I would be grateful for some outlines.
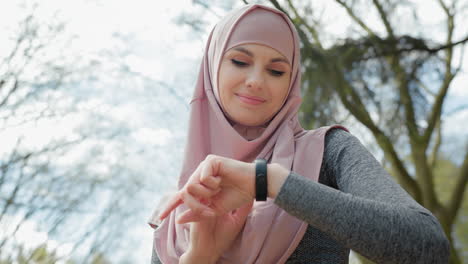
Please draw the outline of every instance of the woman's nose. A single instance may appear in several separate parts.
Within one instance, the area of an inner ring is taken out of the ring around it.
[[[252,71],[248,76],[246,82],[247,87],[251,89],[261,89],[263,85],[263,81],[264,82],[261,70],[259,70],[255,69],[257,70],[252,70]]]

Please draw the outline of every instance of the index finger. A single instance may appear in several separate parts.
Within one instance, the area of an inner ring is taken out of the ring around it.
[[[181,204],[183,203],[183,201],[179,192],[177,194],[173,196],[167,204],[166,204],[161,212],[158,217],[161,220],[165,219],[171,212]]]

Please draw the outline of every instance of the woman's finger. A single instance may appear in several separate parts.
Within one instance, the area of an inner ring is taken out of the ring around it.
[[[220,190],[219,188],[215,189],[211,189],[204,186],[203,184],[199,183],[197,184],[190,184],[187,186],[187,190],[190,194],[199,199],[204,198],[208,199],[217,194]]]
[[[182,195],[182,199],[185,205],[189,207],[194,213],[199,214],[211,215],[215,215],[215,214],[214,210],[207,206],[187,192],[183,192]]]
[[[192,174],[189,179],[186,190],[188,186],[197,185],[201,185],[198,187],[191,187],[191,189],[186,191],[179,191],[175,196],[170,199],[168,203],[164,206],[159,215],[159,219],[162,220],[166,218],[173,210],[183,203],[187,203],[187,205],[195,211],[202,210],[206,210],[210,211],[208,207],[202,204],[192,197],[186,194],[188,192],[192,192],[198,196],[204,198],[208,198],[217,193],[220,190],[212,190],[209,192],[207,192],[208,188],[203,189],[203,185],[199,184],[200,173],[203,167],[205,167],[206,162],[204,160]]]
[[[223,161],[221,158],[213,155],[209,155],[204,161],[204,164],[201,169],[200,174],[200,180],[203,184],[209,188],[213,189],[217,189],[221,180],[221,178],[215,176],[218,176],[221,164]]]
[[[211,189],[218,189],[220,185],[221,181],[221,177],[212,175],[202,175],[201,179],[200,177],[200,182],[207,187]]]
[[[162,220],[166,218],[171,212],[181,204],[183,203],[183,201],[179,192],[178,192],[171,198],[170,199],[168,203],[164,206],[159,215],[159,219]]]

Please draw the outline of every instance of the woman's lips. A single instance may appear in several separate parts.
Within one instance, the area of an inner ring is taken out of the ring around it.
[[[265,100],[261,98],[255,97],[244,95],[236,94],[241,101],[245,103],[253,105],[257,105],[261,104],[265,102]]]

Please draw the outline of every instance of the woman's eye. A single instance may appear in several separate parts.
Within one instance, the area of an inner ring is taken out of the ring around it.
[[[270,70],[271,74],[275,76],[282,76],[284,73],[285,72],[274,70]]]
[[[244,62],[233,59],[231,59],[232,63],[235,65],[243,67],[243,66],[247,66],[248,64]]]

